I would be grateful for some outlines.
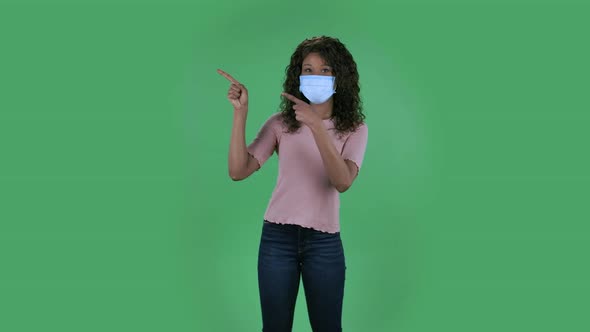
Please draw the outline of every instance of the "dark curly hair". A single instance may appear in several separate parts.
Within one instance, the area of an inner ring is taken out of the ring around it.
[[[283,86],[284,91],[302,100],[309,102],[299,89],[302,62],[309,53],[318,53],[328,65],[332,66],[332,73],[335,77],[335,84],[337,92],[333,95],[333,106],[332,117],[336,131],[341,135],[354,130],[364,122],[365,116],[363,112],[360,96],[359,76],[356,64],[352,56],[343,43],[336,38],[320,36],[306,39],[298,45],[292,56],[289,64],[285,70],[286,77]],[[283,122],[288,128],[287,132],[291,133],[296,131],[301,127],[301,123],[297,120],[293,108],[294,103],[283,96],[279,107]]]

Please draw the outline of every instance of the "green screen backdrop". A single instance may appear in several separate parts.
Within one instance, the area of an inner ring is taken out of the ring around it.
[[[228,1],[1,1],[0,8],[0,330],[8,332],[261,331],[256,265],[263,215],[276,180],[278,161],[275,154],[261,170],[242,182],[234,182],[228,177],[227,160],[233,111],[226,97],[229,82],[215,72],[220,67],[249,87],[250,103],[246,137],[248,144],[267,117],[277,111],[285,68],[296,45],[309,36],[327,35],[339,38],[350,49],[358,65],[369,136],[363,169],[351,189],[341,195],[341,233],[347,264],[343,325],[345,331],[451,332],[546,331],[589,331],[590,176],[588,79],[590,75],[588,38],[590,6],[582,1]],[[293,332],[311,332],[303,290],[299,291]]]

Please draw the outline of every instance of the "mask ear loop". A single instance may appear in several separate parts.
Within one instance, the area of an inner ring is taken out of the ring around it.
[[[336,79],[334,76],[334,82],[333,84],[334,86],[333,92],[335,95],[336,91]]]

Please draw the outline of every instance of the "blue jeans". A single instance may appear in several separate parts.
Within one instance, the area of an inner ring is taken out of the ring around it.
[[[294,225],[273,223],[264,220],[263,224],[258,257],[258,278],[260,299],[262,312],[263,332],[290,332],[292,328],[296,300],[299,288],[300,278],[302,278],[308,312],[309,321],[314,332],[342,332],[341,321],[346,268],[344,253],[340,233],[329,233]]]

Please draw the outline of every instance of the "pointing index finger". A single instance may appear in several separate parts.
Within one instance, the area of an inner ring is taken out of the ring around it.
[[[239,82],[231,76],[231,75],[220,69],[217,69],[217,72],[233,83],[238,84],[242,84]]]
[[[288,93],[284,92],[282,92],[281,95],[292,101],[296,103],[305,103],[305,102]]]

